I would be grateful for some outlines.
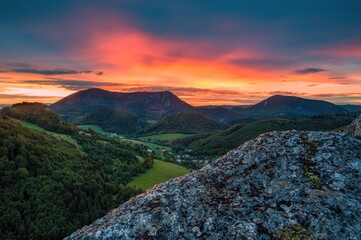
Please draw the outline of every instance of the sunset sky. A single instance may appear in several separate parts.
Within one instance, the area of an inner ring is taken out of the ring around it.
[[[33,1],[2,0],[0,4],[0,104],[8,104],[23,101],[34,101],[51,103],[78,90],[96,87],[116,91],[171,91],[187,102],[194,105],[227,104],[238,105],[254,103],[274,94],[292,95],[325,100],[340,104],[361,104],[361,0],[234,0],[230,1],[196,0],[54,0]]]

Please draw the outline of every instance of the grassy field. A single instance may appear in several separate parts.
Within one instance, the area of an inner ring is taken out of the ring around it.
[[[94,125],[78,125],[77,127],[84,130],[88,130],[90,129],[98,133],[105,135],[110,135],[111,133],[104,131],[100,126]]]
[[[144,136],[139,138],[141,140],[153,140],[166,141],[170,141],[182,138],[188,137],[193,135],[193,134],[175,133],[166,133],[164,134],[160,134]]]
[[[54,132],[48,131],[42,128],[35,124],[19,120],[15,120],[25,127],[27,127],[34,130],[50,135],[56,137],[56,138],[64,140],[76,146],[78,150],[82,151],[81,150],[81,146],[76,142],[76,140],[67,135],[63,134],[56,133]]]
[[[146,122],[150,124],[156,124],[158,122],[155,120],[147,120]]]
[[[141,144],[148,147],[153,150],[155,151],[159,151],[159,149],[163,149],[167,151],[171,151],[172,149],[169,147],[164,146],[153,143],[146,142],[142,141],[140,141],[129,139],[123,139],[123,140],[131,142],[137,144]]]
[[[141,174],[132,180],[128,185],[133,187],[140,188],[144,190],[150,189],[151,188],[155,185],[161,183],[162,183],[172,178],[173,178],[187,174],[189,172],[185,167],[175,164],[158,160],[154,160],[154,164],[153,168],[149,169],[144,173]]]
[[[138,140],[140,141],[129,139],[124,138],[124,136],[119,135],[117,136],[121,138],[125,141],[128,141],[137,144],[141,144],[146,146],[154,151],[159,152],[159,149],[164,149],[167,151],[171,151],[171,148],[163,146],[153,143],[146,142],[141,139]],[[96,132],[110,137],[111,133],[104,131],[100,126],[94,125],[80,125],[76,126],[78,127],[85,130],[91,129]]]

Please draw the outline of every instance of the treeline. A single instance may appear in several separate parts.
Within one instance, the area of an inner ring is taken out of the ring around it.
[[[170,145],[178,152],[187,149],[192,149],[192,155],[201,157],[208,156],[220,156],[224,154],[228,151],[237,147],[243,143],[254,138],[263,133],[273,131],[293,130],[292,129],[303,131],[324,131],[336,129],[350,124],[354,117],[349,115],[323,115],[321,116],[317,116],[298,119],[297,118],[291,119],[275,119],[263,120],[252,123],[244,123],[238,124],[224,130],[206,135],[195,135],[191,137],[176,140]]]
[[[15,104],[10,107],[6,107],[1,110],[1,113],[12,118],[36,124],[45,129],[46,130],[56,132],[62,134],[66,134],[71,135],[77,132],[77,128],[71,124],[68,123],[61,119],[58,114],[55,113],[48,109],[48,108],[45,104],[37,103],[32,103],[25,102],[21,103]]]
[[[61,239],[80,227],[90,223],[110,210],[140,192],[124,185],[134,176],[153,164],[151,159],[140,160],[135,156],[143,151],[132,146],[124,144],[114,139],[104,138],[94,133],[88,132],[81,132],[75,137],[83,152],[76,149],[72,144],[24,127],[7,117],[0,117],[0,239]]]

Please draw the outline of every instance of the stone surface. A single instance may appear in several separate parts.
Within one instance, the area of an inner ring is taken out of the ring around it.
[[[361,115],[359,116],[350,124],[346,130],[346,133],[353,136],[361,138]]]
[[[246,143],[209,165],[200,170],[157,186],[121,205],[93,223],[73,233],[68,239],[242,239],[271,239],[294,234],[304,235],[306,240],[310,236],[314,239],[361,239],[361,140],[344,133],[331,132],[327,133],[286,131],[268,133]]]

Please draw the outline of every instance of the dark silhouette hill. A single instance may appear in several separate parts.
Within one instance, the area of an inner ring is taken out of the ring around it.
[[[105,90],[95,88],[77,92],[60,100],[50,106],[52,110],[62,115],[67,119],[72,120],[83,115],[88,112],[92,111],[96,107],[101,106],[118,110],[126,111],[143,118],[154,119],[158,119],[173,113],[192,111],[193,107],[180,99],[172,93],[167,91],[161,92],[135,92],[129,93],[105,91]]]

